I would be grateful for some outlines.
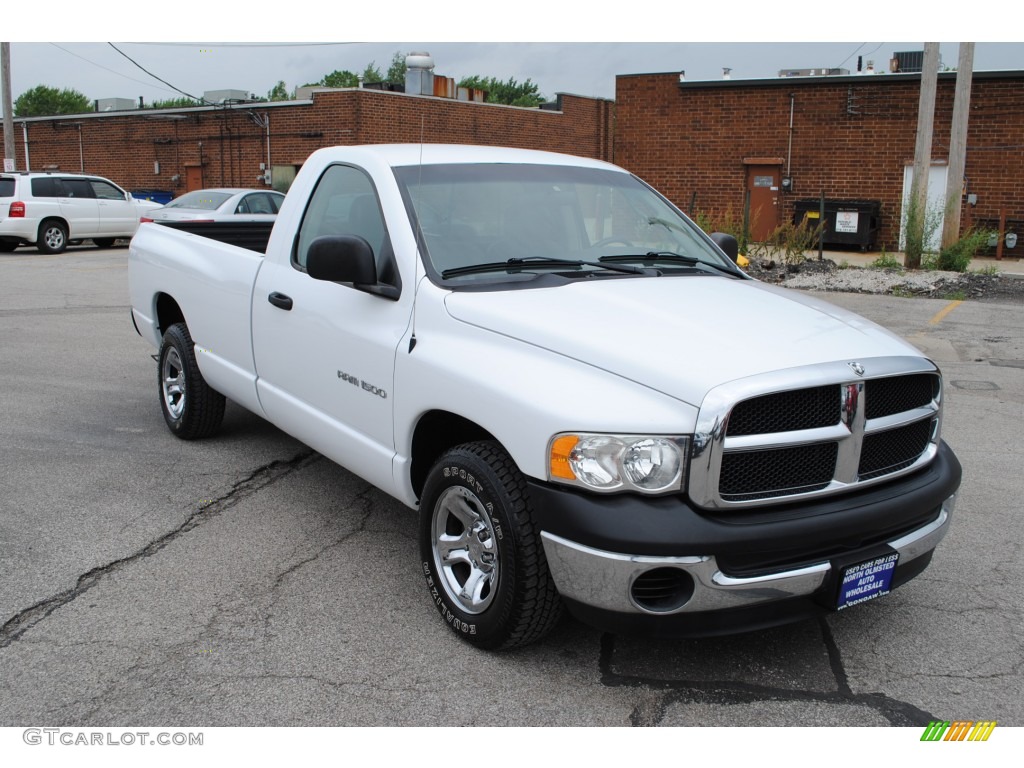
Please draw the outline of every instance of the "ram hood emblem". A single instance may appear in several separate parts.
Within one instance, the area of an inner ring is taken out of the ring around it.
[[[860,363],[856,362],[850,362],[849,365],[855,373],[859,376],[863,376],[865,373],[865,369]]]

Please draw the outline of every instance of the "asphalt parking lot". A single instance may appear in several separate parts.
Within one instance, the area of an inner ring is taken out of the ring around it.
[[[197,726],[482,725],[744,725],[923,726],[933,719],[997,720],[1000,725],[1024,725],[1024,561],[1020,517],[1024,483],[1024,306],[843,294],[824,297],[881,323],[916,344],[942,366],[948,387],[943,431],[965,468],[954,527],[925,574],[893,594],[818,621],[723,639],[667,642],[604,635],[566,618],[545,641],[507,654],[482,653],[460,642],[439,619],[419,576],[413,512],[231,403],[222,433],[212,440],[189,444],[170,436],[160,416],[153,351],[132,329],[127,303],[127,248],[101,250],[84,245],[54,257],[23,248],[0,261],[0,725],[124,726],[151,723]],[[751,333],[771,334],[771,326],[751,318]]]

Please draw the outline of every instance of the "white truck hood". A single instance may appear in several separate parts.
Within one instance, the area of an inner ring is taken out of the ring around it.
[[[444,302],[453,318],[554,352],[610,372],[697,406],[713,386],[764,372],[833,361],[854,361],[886,356],[922,356],[918,350],[872,322],[813,297],[755,281],[711,276],[585,280],[553,288],[450,293]]]

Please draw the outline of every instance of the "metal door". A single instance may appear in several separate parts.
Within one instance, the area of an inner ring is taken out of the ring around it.
[[[186,166],[186,192],[202,189],[204,185],[203,180],[203,170],[202,166]]]
[[[747,190],[749,198],[749,215],[750,237],[752,241],[761,242],[767,240],[773,231],[779,226],[780,220],[779,202],[781,177],[780,166],[770,165],[749,165],[747,169]]]

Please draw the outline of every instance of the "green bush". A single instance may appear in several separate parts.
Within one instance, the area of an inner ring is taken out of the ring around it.
[[[791,265],[802,263],[806,258],[806,252],[814,248],[824,227],[821,223],[814,227],[785,223],[776,228],[768,237],[767,244],[776,254],[780,255],[784,262]]]
[[[750,245],[744,227],[743,217],[735,213],[730,206],[723,214],[713,215],[703,211],[697,211],[693,217],[694,222],[706,233],[720,232],[734,236],[737,240],[740,253],[748,257],[752,255],[747,251]]]
[[[966,232],[962,238],[950,246],[941,250],[934,258],[929,258],[924,265],[926,269],[935,269],[944,271],[967,272],[970,262],[980,251],[987,247],[988,241],[991,233],[987,230],[979,229],[971,229]]]
[[[879,269],[894,269],[902,272],[904,268],[902,264],[893,256],[883,251],[881,255],[873,261],[868,264],[868,268]]]

